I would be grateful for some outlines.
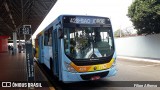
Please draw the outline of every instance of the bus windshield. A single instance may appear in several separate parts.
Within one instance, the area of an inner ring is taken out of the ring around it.
[[[113,38],[112,31],[111,27],[74,27],[70,27],[68,28],[64,28],[64,50],[66,55],[75,59],[82,59],[97,58],[110,56],[114,51]]]

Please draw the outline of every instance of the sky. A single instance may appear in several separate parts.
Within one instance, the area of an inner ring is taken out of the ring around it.
[[[41,31],[55,19],[60,15],[63,14],[81,15],[85,15],[100,16],[107,17],[111,19],[111,20],[113,31],[115,31],[119,29],[123,29],[128,27],[132,27],[132,23],[128,17],[126,16],[128,12],[128,8],[131,4],[133,0],[58,0],[56,3],[45,18],[40,25],[33,35],[33,38],[35,38],[37,34]]]

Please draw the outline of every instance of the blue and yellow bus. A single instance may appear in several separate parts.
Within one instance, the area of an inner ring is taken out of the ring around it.
[[[79,15],[61,15],[50,24],[41,32],[37,35],[37,39],[38,43],[37,47],[38,53],[38,62],[44,64],[50,69],[53,74],[53,75],[58,77],[60,81],[66,82],[73,82],[82,81],[95,80],[108,77],[113,76],[115,75],[117,71],[116,66],[116,56],[112,26],[109,18],[104,17]]]

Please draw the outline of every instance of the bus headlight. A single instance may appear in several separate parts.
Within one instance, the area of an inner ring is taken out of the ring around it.
[[[78,72],[69,64],[71,63],[64,62],[65,66],[67,70],[68,71],[74,73]]]

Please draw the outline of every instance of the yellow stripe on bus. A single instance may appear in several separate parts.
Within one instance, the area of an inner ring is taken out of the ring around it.
[[[89,72],[96,71],[103,70],[107,69],[111,67],[114,61],[113,57],[109,63],[95,65],[83,66],[79,66],[75,65],[72,61],[71,66],[78,72]]]

